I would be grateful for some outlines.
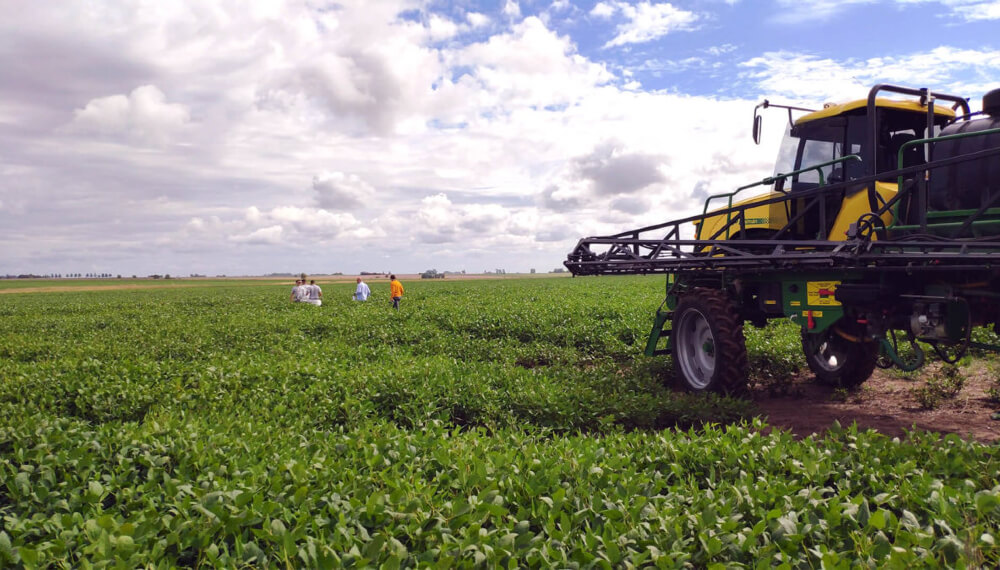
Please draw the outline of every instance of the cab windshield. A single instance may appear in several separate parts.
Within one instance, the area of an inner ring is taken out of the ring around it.
[[[863,161],[871,161],[868,151],[874,140],[868,133],[867,116],[862,108],[853,113],[813,120],[787,127],[775,164],[775,176],[842,158],[849,155],[858,155],[862,160],[849,160],[800,173],[776,187],[795,190],[812,188],[820,184],[820,170],[823,182],[829,184],[861,178],[867,174],[866,166]],[[921,146],[902,147],[905,143],[926,136],[926,115],[921,112],[880,108],[878,119],[879,130],[873,172],[885,172],[898,168],[898,152],[903,148],[903,167],[925,163],[924,151]],[[948,121],[948,116],[939,115],[936,119],[935,131],[939,131],[942,124]]]
[[[863,116],[836,116],[808,122],[787,128],[776,161],[775,175],[803,169],[854,154],[861,155],[865,126]],[[800,173],[791,178],[790,185],[793,190],[814,187],[820,183],[820,170],[823,176],[822,180],[827,183],[839,182],[863,176],[864,172],[862,164],[857,161],[847,161]],[[786,180],[785,188],[790,184]]]

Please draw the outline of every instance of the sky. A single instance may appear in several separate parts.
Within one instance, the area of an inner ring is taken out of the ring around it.
[[[688,1],[434,0],[246,1],[242,0],[38,2],[0,0],[0,178],[0,274],[66,273],[256,275],[277,272],[333,273],[447,271],[552,271],[581,237],[614,233],[694,214],[708,197],[769,176],[786,121],[779,111],[765,115],[763,142],[755,146],[750,136],[753,108],[762,99],[811,107],[863,97],[876,82],[921,87],[968,97],[976,109],[984,93],[1000,86],[1000,0],[692,0]]]

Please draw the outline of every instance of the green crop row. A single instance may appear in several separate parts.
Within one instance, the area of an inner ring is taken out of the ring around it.
[[[683,432],[613,432],[598,436],[562,436],[528,430],[456,430],[434,420],[406,429],[382,421],[351,429],[317,430],[304,418],[276,429],[270,418],[220,420],[158,414],[142,424],[91,427],[77,420],[30,416],[1,430],[4,529],[0,535],[0,561],[11,564],[134,568],[145,564],[231,567],[245,564],[323,567],[379,565],[389,567],[527,566],[596,567],[656,565],[660,567],[831,567],[996,566],[1000,561],[995,535],[1000,521],[1000,491],[994,475],[998,466],[990,448],[950,437],[915,436],[905,442],[849,429],[799,442],[784,434],[760,435],[761,424]]]
[[[399,312],[390,309],[387,292],[376,286],[370,303],[352,303],[350,284],[324,287],[325,305],[319,308],[287,303],[287,287],[273,285],[143,291],[112,291],[0,296],[0,567],[350,566],[419,567],[828,567],[996,566],[1000,559],[994,540],[1000,517],[995,447],[917,433],[902,441],[848,428],[802,441],[745,421],[753,412],[746,401],[674,393],[670,359],[641,357],[653,312],[663,293],[663,278],[623,278],[411,283]],[[748,329],[748,350],[757,382],[776,382],[801,367],[797,328],[777,322],[764,330]]]
[[[405,424],[431,415],[457,425],[503,426],[529,424],[561,430],[596,429],[609,423],[637,429],[693,424],[706,420],[723,421],[748,416],[749,406],[741,401],[693,398],[676,394],[662,385],[672,376],[668,361],[642,358],[650,305],[662,283],[649,279],[594,282],[543,280],[410,285],[402,312],[389,311],[385,299],[362,304],[349,301],[349,286],[327,287],[327,304],[319,308],[288,303],[282,287],[171,291],[101,292],[20,297],[16,303],[0,303],[5,318],[0,329],[0,401],[93,422],[140,421],[153,408],[212,414],[218,408],[270,414],[279,409],[310,416],[319,425],[353,423],[381,417]]]

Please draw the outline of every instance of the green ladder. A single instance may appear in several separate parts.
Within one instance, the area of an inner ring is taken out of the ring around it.
[[[671,311],[664,311],[657,309],[655,320],[646,345],[645,355],[650,357],[667,354],[671,353],[669,340],[672,330],[663,328],[672,315]],[[667,348],[661,349],[656,349],[661,337],[668,337],[668,344]]]

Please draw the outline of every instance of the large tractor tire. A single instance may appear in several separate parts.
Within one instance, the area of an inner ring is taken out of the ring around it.
[[[837,333],[832,325],[821,333],[814,334],[802,333],[802,346],[809,368],[823,384],[836,387],[853,388],[865,382],[873,373],[879,353],[879,346],[877,342],[852,341]]]
[[[704,288],[695,288],[681,296],[673,315],[671,339],[675,373],[686,389],[695,392],[713,392],[733,393],[745,390],[747,381],[748,364],[742,320],[735,306],[723,291]]]

